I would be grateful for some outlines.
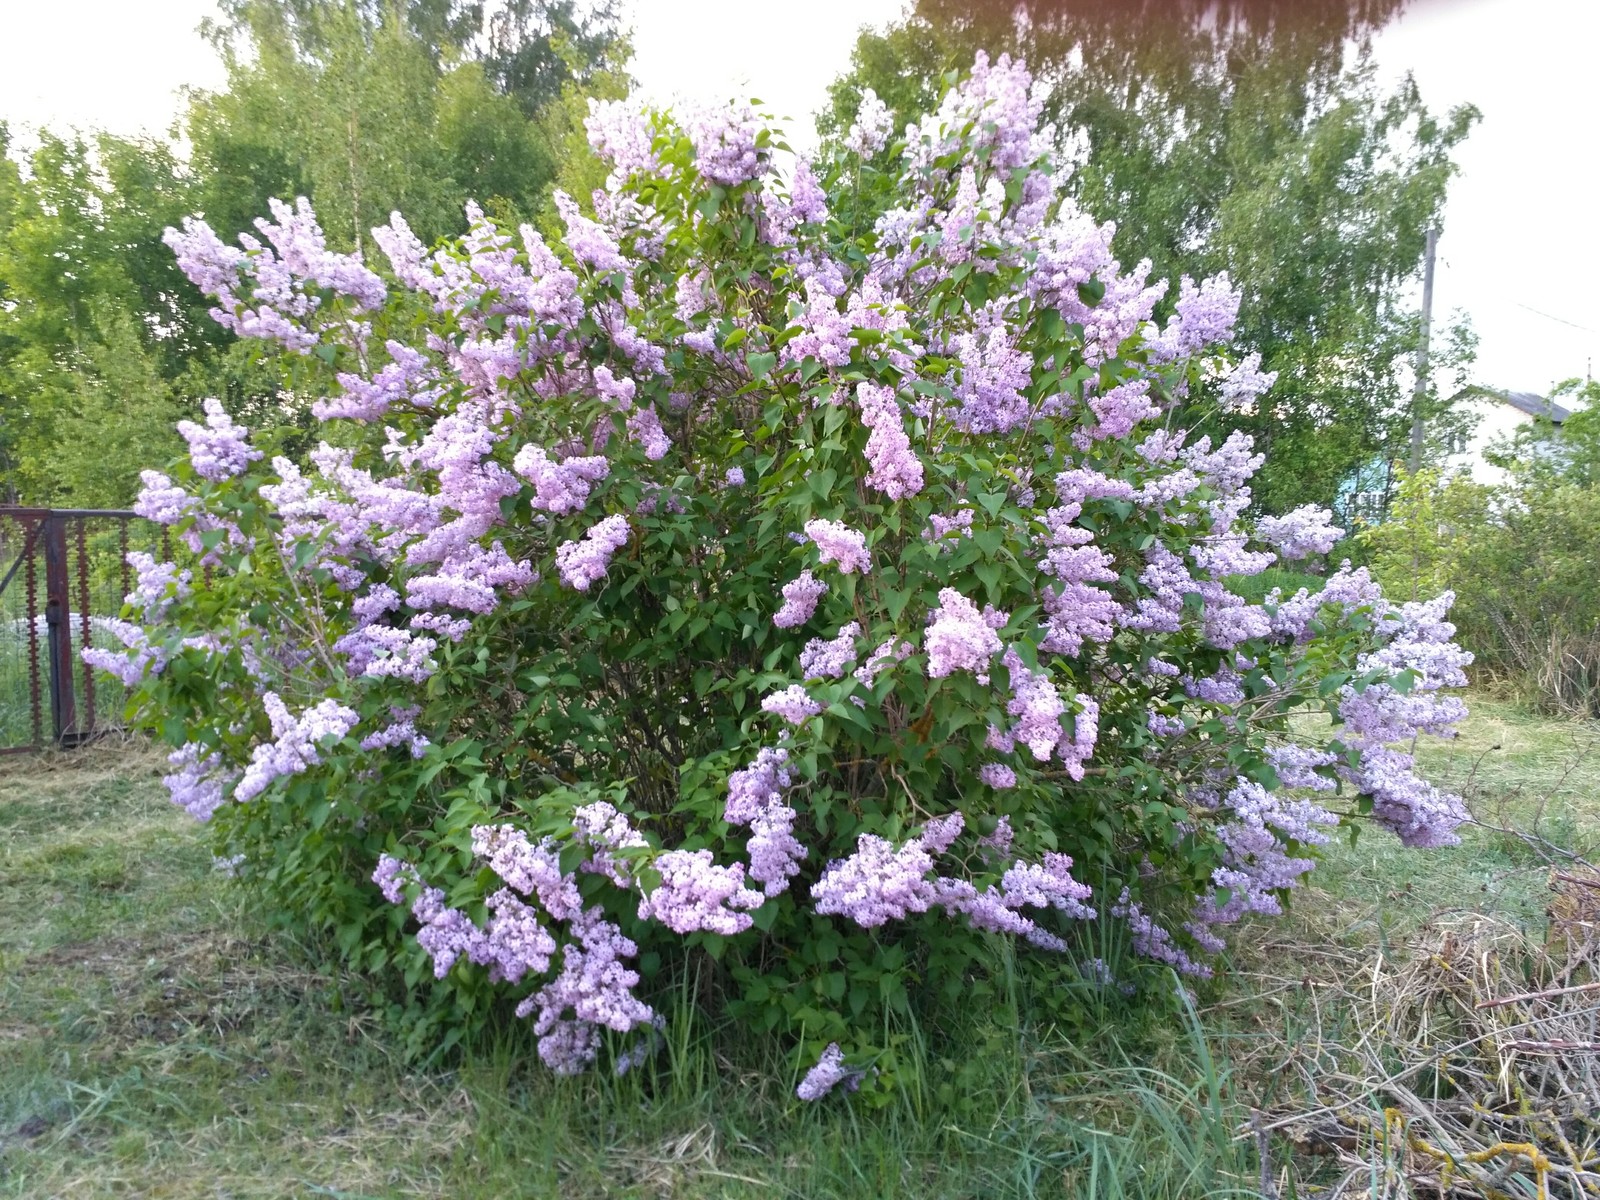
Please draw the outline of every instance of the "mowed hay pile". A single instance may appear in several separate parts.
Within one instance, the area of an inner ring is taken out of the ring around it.
[[[1334,989],[1325,987],[1292,1061],[1299,1076],[1296,1101],[1272,1106],[1258,1117],[1257,1136],[1276,1133],[1290,1138],[1301,1173],[1328,1181],[1321,1197],[1516,1198],[1600,1198],[1600,872],[1577,867],[1552,871],[1549,936],[1539,942],[1505,919],[1477,914],[1452,914],[1429,923],[1406,953],[1381,954]]]

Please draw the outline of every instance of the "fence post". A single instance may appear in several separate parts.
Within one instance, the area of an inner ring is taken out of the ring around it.
[[[77,724],[73,682],[75,675],[70,622],[71,609],[65,519],[52,514],[43,519],[46,557],[46,617],[50,662],[50,687],[54,741],[63,745]]]

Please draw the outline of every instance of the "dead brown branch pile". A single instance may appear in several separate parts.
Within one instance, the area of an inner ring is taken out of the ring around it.
[[[1508,921],[1479,914],[1454,914],[1427,925],[1413,945],[1361,961],[1333,954],[1299,981],[1280,981],[1306,1002],[1283,1008],[1292,1028],[1287,1058],[1278,1039],[1262,1039],[1257,1058],[1242,1074],[1277,1081],[1249,1133],[1263,1141],[1289,1139],[1298,1178],[1323,1180],[1323,1188],[1299,1188],[1301,1196],[1509,1200],[1600,1199],[1600,873],[1553,871],[1550,937],[1541,943]]]

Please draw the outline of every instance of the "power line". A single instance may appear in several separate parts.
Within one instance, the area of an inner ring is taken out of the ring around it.
[[[1593,334],[1600,334],[1600,330],[1581,325],[1547,313],[1520,302],[1512,301],[1515,306],[1545,318],[1581,331]]]

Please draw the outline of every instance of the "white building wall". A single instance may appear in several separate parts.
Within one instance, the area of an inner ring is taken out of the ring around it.
[[[1467,410],[1479,418],[1463,450],[1445,458],[1443,468],[1445,474],[1467,473],[1473,482],[1489,486],[1497,486],[1508,481],[1507,471],[1488,462],[1483,454],[1490,447],[1510,442],[1520,427],[1532,424],[1533,418],[1511,405],[1489,396],[1477,396],[1466,402]]]

